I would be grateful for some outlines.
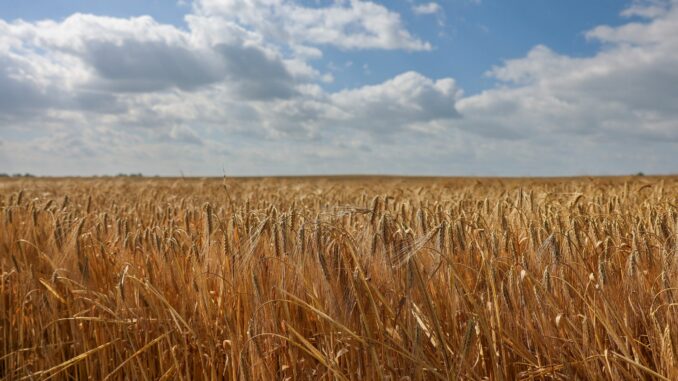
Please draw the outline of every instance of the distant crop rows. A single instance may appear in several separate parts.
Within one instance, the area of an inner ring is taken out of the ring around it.
[[[258,380],[493,380],[538,379],[678,380],[678,177],[647,177],[556,179],[413,179],[359,177],[295,179],[56,179],[22,178],[0,180],[0,379],[186,380],[205,379]]]

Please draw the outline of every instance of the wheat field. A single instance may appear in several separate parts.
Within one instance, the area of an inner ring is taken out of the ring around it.
[[[324,178],[178,179],[128,178],[68,179],[6,179],[0,181],[0,330],[0,378],[10,380],[184,380],[207,379],[248,380],[637,380],[678,380],[678,257],[678,177],[652,177],[545,179],[455,179],[439,178],[331,177]]]

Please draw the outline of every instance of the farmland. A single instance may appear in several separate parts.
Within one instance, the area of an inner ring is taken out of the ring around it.
[[[29,178],[0,180],[0,379],[101,379],[366,380],[659,379],[678,380],[678,177],[623,177],[540,179],[326,177],[322,178],[253,178],[171,179],[137,178],[53,179]]]

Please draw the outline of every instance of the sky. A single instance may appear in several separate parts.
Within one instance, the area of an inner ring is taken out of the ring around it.
[[[678,0],[512,0],[395,0],[389,1],[329,0],[49,0],[17,1],[0,0],[0,173],[28,173],[51,176],[132,173],[169,176],[365,174],[469,176],[545,176],[645,174],[678,174]]]

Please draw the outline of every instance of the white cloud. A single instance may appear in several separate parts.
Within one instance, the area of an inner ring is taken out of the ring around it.
[[[678,142],[678,71],[678,8],[674,7],[644,23],[632,22],[618,27],[600,26],[586,33],[587,37],[605,43],[604,49],[591,57],[577,58],[559,54],[543,46],[534,47],[526,57],[506,61],[503,65],[489,70],[488,75],[501,81],[505,85],[459,101],[458,106],[467,124],[506,132],[510,135],[527,137],[536,134],[552,133],[584,135],[597,141],[612,140],[641,141],[658,140]]]
[[[291,74],[280,56],[263,46],[244,41],[245,37],[235,28],[228,44],[225,40],[213,45],[199,44],[192,34],[168,25],[159,24],[148,16],[125,19],[76,14],[60,22],[48,21],[33,23],[18,21],[11,23],[0,21],[0,29],[4,30],[13,47],[0,57],[7,70],[20,71],[26,83],[38,81],[44,90],[52,86],[72,90],[74,98],[83,92],[96,92],[108,94],[135,92],[144,93],[174,89],[190,91],[200,87],[224,81],[230,83],[234,93],[247,98],[259,99],[291,96],[294,92]]]
[[[434,2],[428,2],[430,3],[416,4],[412,6],[412,10],[415,14],[420,15],[425,15],[436,14],[442,12],[442,8],[438,3]]]
[[[194,13],[187,16],[188,30],[160,23],[148,16],[125,19],[79,14],[75,14],[60,22],[48,20],[34,23],[21,21],[7,22],[0,20],[0,84],[11,91],[0,92],[0,119],[7,119],[20,112],[31,116],[22,116],[11,128],[25,130],[41,124],[58,126],[61,122],[72,126],[94,122],[107,128],[162,129],[166,125],[184,125],[195,120],[204,121],[207,129],[240,132],[255,136],[276,137],[287,136],[312,137],[326,114],[338,109],[332,102],[332,97],[312,83],[334,81],[332,74],[319,72],[308,62],[322,57],[322,51],[313,44],[339,44],[341,48],[424,49],[426,44],[414,38],[403,28],[398,15],[377,4],[357,1],[316,8],[305,8],[290,2],[268,1],[201,1],[193,4]],[[276,28],[291,29],[293,35],[281,45],[279,40],[269,35]],[[181,131],[175,127],[167,133],[154,134],[158,140],[167,141],[178,138]],[[243,11],[233,18],[228,13],[241,7]],[[195,143],[204,130],[193,133]]]
[[[406,72],[382,83],[333,93],[327,93],[318,87],[308,86],[299,89],[303,96],[254,106],[255,124],[263,127],[263,138],[280,139],[286,138],[312,140],[322,137],[333,141],[341,131],[360,132],[370,139],[381,139],[405,133],[415,124],[449,120],[460,117],[454,106],[460,95],[454,81],[448,78],[435,81],[415,72]]]
[[[336,116],[337,121],[343,121],[347,125],[354,128],[389,134],[418,122],[458,118],[459,114],[455,108],[455,102],[459,98],[460,93],[453,80],[449,78],[434,81],[416,72],[406,72],[380,84],[342,91],[329,96],[331,104],[341,112]]]
[[[340,1],[327,6],[305,7],[288,0],[219,1],[195,1],[185,29],[162,24],[147,16],[125,19],[76,14],[58,22],[0,21],[0,155],[3,172],[27,171],[56,174],[118,172],[221,174],[222,165],[232,174],[375,172],[434,174],[554,174],[649,171],[675,171],[678,148],[678,34],[678,7],[636,2],[624,15],[637,17],[618,27],[600,26],[586,33],[587,38],[603,47],[592,57],[571,57],[537,45],[524,56],[504,62],[486,73],[499,84],[479,94],[464,96],[452,78],[433,79],[411,70],[381,82],[332,92],[321,87],[335,78],[314,64],[323,57],[325,48],[426,50],[431,47],[406,30],[398,14],[372,2]]]
[[[649,22],[631,22],[618,27],[603,26],[599,26],[587,32],[586,37],[592,40],[596,40],[606,43],[621,45],[631,44],[632,45],[643,45],[644,48],[652,48],[651,44],[668,45],[675,46],[678,33],[678,1],[670,2],[673,6],[660,11],[659,8],[651,8],[655,11],[645,13],[645,17],[650,19]],[[637,8],[634,13],[643,12]],[[669,3],[662,3],[666,7]]]
[[[655,18],[660,16],[665,13],[670,7],[671,0],[668,1],[664,0],[634,0],[631,6],[622,11],[622,16],[630,17],[634,16],[648,18]]]
[[[404,27],[400,15],[377,3],[358,0],[338,1],[327,7],[306,7],[290,0],[201,0],[194,3],[195,14],[188,18],[190,25],[224,23],[216,20],[227,20],[257,31],[270,40],[291,44],[330,45],[345,49],[402,49],[411,51],[431,50],[430,44],[415,37]]]

